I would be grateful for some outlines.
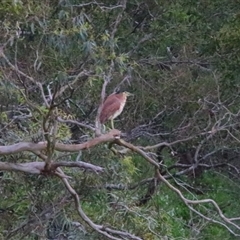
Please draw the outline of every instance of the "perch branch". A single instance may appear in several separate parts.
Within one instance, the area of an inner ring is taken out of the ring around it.
[[[78,152],[81,150],[90,148],[103,143],[110,142],[114,141],[117,138],[119,138],[121,132],[119,130],[113,129],[108,133],[95,138],[88,141],[84,143],[74,145],[68,144],[56,143],[55,148],[56,151],[65,152]],[[4,155],[17,153],[25,151],[35,152],[37,151],[46,150],[47,146],[47,142],[40,142],[36,143],[28,142],[21,142],[16,144],[5,146],[0,146],[0,155]]]

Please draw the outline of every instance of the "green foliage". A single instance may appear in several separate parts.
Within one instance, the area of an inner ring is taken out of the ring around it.
[[[236,187],[237,189],[239,188],[238,183],[227,177],[224,173],[210,172],[205,172],[201,178],[197,179],[196,184],[202,186],[203,189],[206,189],[208,197],[213,199],[217,202],[218,202],[224,214],[236,216],[237,212],[236,209],[238,209],[238,205],[236,199],[240,197],[239,192],[240,191],[236,191]]]

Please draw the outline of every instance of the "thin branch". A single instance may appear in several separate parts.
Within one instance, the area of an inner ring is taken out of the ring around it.
[[[64,206],[69,200],[65,195],[63,198],[59,199],[59,198],[53,202],[51,202],[50,206],[45,206],[43,211],[39,213],[35,213],[32,211],[31,213],[33,214],[29,214],[24,221],[21,221],[20,225],[13,229],[9,229],[5,238],[6,239],[13,239],[14,235],[18,234],[20,231],[24,231],[25,237],[27,232],[27,234],[29,234],[35,229],[39,227],[39,225],[43,222],[47,222],[51,219],[52,219],[59,214],[62,210]],[[17,240],[18,239],[23,239],[18,236]]]
[[[9,60],[2,50],[1,52],[0,50],[0,56],[2,56],[10,67],[16,72],[24,77],[28,79],[32,82],[36,84],[39,88],[43,99],[46,106],[49,107],[49,105],[44,93],[44,91],[41,83],[37,81],[33,78],[29,76],[20,70],[19,71],[18,67],[13,65]]]
[[[111,39],[113,40],[119,24],[120,24],[121,21],[123,16],[123,13],[126,7],[126,4],[127,0],[122,0],[122,5],[121,3],[122,9],[121,13],[120,11],[119,14],[117,16],[116,20],[114,24],[113,29],[111,33]]]
[[[122,81],[118,84],[116,86],[114,89],[114,92],[117,92],[120,88],[121,84],[122,85],[127,81],[130,86],[129,77],[129,75],[127,75],[122,79],[124,80],[120,80]]]
[[[127,55],[131,55],[133,53],[139,48],[141,44],[147,41],[152,38],[152,33],[148,34],[146,34],[143,38],[139,40],[135,47],[132,48],[127,54]]]
[[[104,3],[99,3],[95,1],[92,1],[92,2],[80,4],[70,4],[65,6],[68,7],[76,7],[80,8],[85,7],[91,5],[97,5],[100,9],[104,10],[102,9],[112,10],[118,8],[123,8],[123,5],[109,6],[104,6]]]
[[[95,128],[90,125],[85,124],[74,120],[65,120],[59,117],[57,117],[57,121],[61,122],[62,123],[68,123],[77,125],[81,127],[86,128],[94,132],[95,130]]]
[[[73,81],[67,84],[60,88],[60,90],[56,92],[55,96],[55,100],[56,99],[62,95],[66,90],[73,87],[79,79],[80,78],[84,76],[89,76],[90,74],[91,73],[85,70],[81,71],[83,72],[78,73],[78,74]]]
[[[93,187],[98,189],[100,188],[104,188],[110,190],[133,190],[150,182],[154,180],[154,178],[146,178],[148,179],[144,179],[139,182],[132,185],[118,184],[106,184],[103,186],[99,186]]]
[[[18,73],[31,81],[31,82],[36,83],[36,81],[31,77],[24,73],[11,63],[7,57],[2,50],[0,53],[0,56],[2,56],[6,62],[12,69]]]
[[[68,7],[79,7],[80,8],[85,7],[91,5],[98,5],[98,6],[103,4],[104,3],[99,3],[95,1],[90,2],[81,4],[70,4],[65,6]]]
[[[161,172],[165,179],[167,179],[178,176],[185,175],[190,172],[191,172],[196,168],[195,165],[196,164],[183,164],[177,163],[168,167],[166,171]],[[222,167],[224,166],[228,166],[229,168],[233,168],[236,172],[238,175],[240,172],[237,167],[234,166],[228,163],[224,163],[212,164],[206,164],[200,163],[196,166],[201,167],[207,169]],[[177,173],[170,174],[166,174],[171,170],[176,168],[184,168],[184,170],[176,172]]]
[[[171,147],[173,145],[184,142],[191,140],[197,137],[198,136],[190,136],[192,137],[188,137],[184,139],[180,139],[170,143],[166,142],[162,142],[151,146],[141,147],[143,150],[149,150],[164,146],[169,147]]]

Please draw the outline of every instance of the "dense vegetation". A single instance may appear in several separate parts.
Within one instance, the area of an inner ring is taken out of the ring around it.
[[[138,0],[100,1],[57,0],[52,1],[14,0],[2,0],[0,6],[0,239],[142,239],[146,240],[169,239],[238,239],[240,235],[239,177],[240,131],[239,119],[240,115],[239,79],[240,67],[240,13],[238,0],[214,0],[142,1]],[[115,128],[122,132],[109,130],[108,123],[100,137],[98,119],[99,107],[107,95],[118,90],[134,93],[134,98],[129,98],[123,113],[115,120]],[[93,144],[92,139],[98,143]]]

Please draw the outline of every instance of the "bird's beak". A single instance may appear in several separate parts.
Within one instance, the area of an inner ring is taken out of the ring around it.
[[[127,92],[127,96],[134,96],[134,94]]]

